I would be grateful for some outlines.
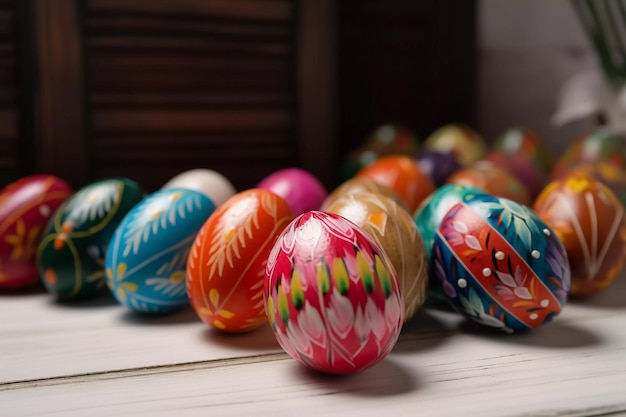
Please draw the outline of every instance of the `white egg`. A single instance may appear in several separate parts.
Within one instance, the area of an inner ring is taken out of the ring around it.
[[[213,170],[207,169],[193,169],[179,174],[168,181],[161,189],[180,188],[184,188],[194,190],[200,192],[209,197],[216,207],[220,205],[236,193],[236,189],[228,179],[221,174]]]

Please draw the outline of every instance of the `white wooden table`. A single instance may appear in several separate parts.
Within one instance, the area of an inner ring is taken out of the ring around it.
[[[172,316],[150,318],[136,316],[107,297],[68,305],[54,303],[47,293],[0,294],[0,416],[212,416],[347,416],[603,416],[626,415],[626,276],[603,293],[584,302],[570,302],[556,322],[526,334],[510,336],[483,331],[445,310],[427,307],[405,327],[396,348],[383,362],[359,374],[346,377],[331,377],[308,371],[281,351],[268,327],[246,335],[225,335],[209,329],[189,309]]]

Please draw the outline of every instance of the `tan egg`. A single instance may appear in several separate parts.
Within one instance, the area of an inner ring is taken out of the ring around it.
[[[327,208],[333,204],[337,200],[349,194],[357,194],[365,192],[370,192],[383,195],[391,199],[408,211],[408,207],[404,201],[399,197],[397,193],[387,186],[383,185],[368,177],[355,177],[355,178],[345,181],[329,194],[323,203],[320,210],[323,211],[327,211]]]
[[[411,318],[425,301],[428,280],[427,275],[427,259],[425,247],[420,233],[410,214],[398,204],[391,199],[383,195],[369,192],[364,192],[356,194],[348,194],[335,200],[326,210],[341,216],[360,226],[373,237],[389,258],[397,274],[405,306],[405,322]]]

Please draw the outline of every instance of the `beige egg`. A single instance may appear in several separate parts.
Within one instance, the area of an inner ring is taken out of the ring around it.
[[[410,214],[396,202],[384,195],[368,192],[348,194],[336,199],[333,203],[329,205],[326,211],[337,214],[360,226],[373,237],[376,242],[385,252],[389,258],[397,274],[405,306],[405,322],[411,318],[425,301],[427,286],[427,259],[425,247],[419,231]]]
[[[341,184],[327,196],[322,205],[320,211],[327,211],[327,208],[332,205],[335,201],[349,194],[357,194],[365,192],[370,192],[383,195],[391,199],[400,205],[400,206],[408,211],[408,207],[404,201],[390,188],[377,182],[370,178],[366,177],[355,177],[355,178],[348,180]]]
[[[171,179],[161,187],[162,189],[177,188],[184,188],[194,190],[200,192],[209,197],[216,207],[219,206],[236,193],[236,189],[228,179],[221,174],[213,170],[207,169],[193,169],[179,174]]]

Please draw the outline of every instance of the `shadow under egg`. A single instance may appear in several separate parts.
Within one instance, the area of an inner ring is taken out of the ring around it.
[[[557,320],[553,322],[537,328],[511,334],[507,334],[499,330],[481,325],[468,319],[459,324],[459,330],[464,333],[477,335],[488,339],[494,342],[510,345],[522,345],[543,348],[561,349],[587,347],[596,347],[602,345],[604,341],[599,335],[586,328],[580,327],[573,323],[569,323]]]
[[[274,351],[278,350],[282,351],[277,341],[269,324],[248,332],[239,333],[225,332],[206,326],[200,336],[209,344],[216,344],[224,348],[243,350],[261,350]]]
[[[124,312],[119,316],[119,320],[125,323],[136,325],[155,325],[159,326],[164,325],[177,325],[198,322],[199,320],[197,316],[189,305],[178,310],[167,312],[153,314],[141,313],[125,308]]]
[[[388,357],[377,364],[361,372],[345,375],[335,375],[322,373],[306,367],[294,360],[292,370],[296,378],[307,384],[316,384],[319,388],[319,396],[339,394],[361,397],[389,397],[402,395],[417,391],[422,385],[417,375],[411,373],[405,368],[396,363],[393,359]]]

